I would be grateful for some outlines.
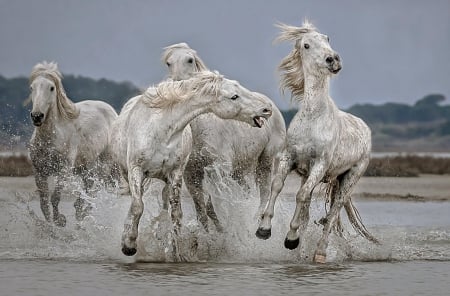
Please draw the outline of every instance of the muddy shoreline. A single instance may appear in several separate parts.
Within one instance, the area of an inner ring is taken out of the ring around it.
[[[416,202],[435,201],[450,201],[450,175],[421,175],[417,177],[364,177],[360,180],[355,189],[352,196],[355,200],[416,201]],[[36,188],[33,175],[28,177],[0,177],[0,199],[9,199],[12,195],[30,200],[37,197],[35,193]],[[300,184],[300,179],[294,172],[288,176],[280,198],[294,198]],[[321,184],[321,187],[315,190],[315,195],[320,196],[324,194],[325,186]],[[183,198],[188,196],[186,190],[183,190]],[[155,186],[159,186],[162,184],[156,184]]]

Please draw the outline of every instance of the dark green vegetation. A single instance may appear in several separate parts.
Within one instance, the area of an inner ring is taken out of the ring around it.
[[[413,105],[394,103],[388,103],[380,105],[366,104],[357,104],[345,110],[365,120],[372,129],[373,143],[373,151],[433,152],[444,151],[450,151],[450,105],[444,105],[445,96],[434,94],[422,98]],[[29,113],[31,106],[23,106],[23,102],[29,97],[29,84],[27,78],[14,78],[8,79],[0,76],[0,150],[13,150],[17,148],[24,148],[30,137],[33,129],[29,119]],[[68,75],[63,78],[63,83],[69,98],[76,102],[87,99],[101,99],[111,104],[118,113],[126,100],[140,93],[139,89],[130,83],[126,82],[119,83],[104,79],[97,80],[79,76]],[[288,125],[297,111],[295,110],[282,111],[286,122]]]
[[[33,174],[33,170],[32,166],[31,161],[26,155],[13,155],[15,156],[0,157],[0,176],[11,176],[20,177],[29,176]]]
[[[405,156],[394,156],[378,158],[373,158],[370,163],[365,173],[365,176],[382,177],[415,177],[421,174],[437,174],[441,175],[446,174],[450,175],[450,158],[442,158],[427,156],[407,155]],[[33,174],[31,162],[27,156],[23,155],[14,155],[12,156],[0,157],[0,176],[29,176]]]
[[[378,158],[372,158],[366,171],[364,176],[403,177],[415,177],[421,174],[437,174],[439,175],[450,174],[450,158],[435,157],[427,156],[419,156],[411,154],[412,155],[400,156],[394,156]]]
[[[408,152],[429,151],[433,152],[450,150],[450,105],[442,105],[446,97],[436,94],[425,96],[413,105],[395,103],[386,103],[381,105],[365,104],[358,104],[344,110],[361,118],[369,125],[372,130],[373,151],[404,151]],[[283,112],[286,122],[289,123],[295,114],[297,110],[292,110]]]

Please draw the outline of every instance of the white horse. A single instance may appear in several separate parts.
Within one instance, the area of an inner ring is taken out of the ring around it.
[[[172,221],[174,226],[174,255],[177,260],[181,260],[177,239],[179,237],[182,212],[179,198],[181,181],[180,166],[183,162],[182,151],[183,130],[192,120],[201,114],[211,112],[222,118],[237,119],[253,126],[260,127],[264,124],[264,120],[270,117],[272,113],[272,106],[258,96],[241,86],[238,82],[226,79],[219,74],[205,71],[198,74],[189,80],[181,81],[163,81],[156,87],[148,89],[141,97],[134,99],[120,115],[111,132],[111,152],[120,165],[123,172],[127,174],[132,198],[131,206],[126,219],[122,239],[122,252],[130,257],[136,253],[136,241],[138,234],[138,224],[143,211],[143,204],[142,197],[144,180],[148,178],[157,178],[165,181],[168,187]]]
[[[294,249],[300,244],[300,234],[305,232],[309,218],[309,210],[312,192],[320,182],[329,183],[330,209],[325,218],[321,220],[324,225],[323,234],[318,244],[314,257],[315,262],[325,263],[329,234],[333,226],[340,227],[339,217],[340,209],[344,206],[352,226],[362,235],[373,242],[378,242],[364,227],[351,201],[351,191],[366,169],[369,162],[371,149],[371,130],[361,119],[339,110],[329,95],[329,78],[341,70],[341,61],[339,55],[330,47],[328,37],[319,33],[310,23],[305,22],[301,28],[280,24],[281,33],[277,41],[292,41],[296,44],[289,55],[283,59],[279,67],[282,74],[281,87],[289,89],[293,97],[301,103],[300,109],[291,122],[287,134],[287,151],[280,164],[280,169],[272,184],[270,199],[263,214],[256,235],[263,239],[269,238],[271,233],[271,219],[274,214],[274,203],[284,184],[285,178],[290,171],[294,170],[302,176],[302,183],[296,197],[296,208],[285,241],[285,248]]]
[[[261,129],[254,130],[248,125],[238,121],[222,119],[211,113],[201,115],[191,121],[190,125],[192,136],[192,149],[184,171],[184,180],[187,188],[194,201],[198,219],[206,230],[208,230],[208,216],[212,219],[218,231],[223,230],[215,212],[210,198],[206,198],[203,186],[203,180],[205,176],[204,168],[210,165],[219,165],[225,163],[232,164],[232,176],[242,184],[245,176],[250,176],[256,179],[260,195],[259,215],[261,213],[268,200],[274,162],[284,147],[286,132],[285,123],[281,113],[272,101],[262,94],[254,93],[270,105],[273,112],[272,116]],[[180,80],[188,79],[199,72],[208,70],[204,63],[194,50],[185,43],[180,43],[166,47],[162,57],[163,62],[167,65],[169,72],[169,79]]]
[[[39,192],[41,209],[47,221],[51,221],[51,215],[49,205],[49,199],[48,176],[56,176],[56,182],[54,191],[51,196],[51,202],[53,209],[53,220],[57,226],[63,226],[67,223],[65,216],[59,213],[58,206],[65,177],[72,173],[81,175],[86,192],[92,185],[92,179],[102,166],[113,168],[106,151],[108,140],[108,134],[112,123],[117,116],[113,108],[105,102],[87,100],[75,104],[67,97],[61,81],[62,77],[55,63],[42,62],[34,66],[30,79],[31,99],[33,106],[30,115],[35,128],[30,142],[29,151],[35,174],[35,181]],[[74,204],[76,211],[76,218],[80,220],[85,215],[83,199],[79,196]]]

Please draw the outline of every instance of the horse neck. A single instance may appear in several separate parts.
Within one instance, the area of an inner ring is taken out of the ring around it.
[[[310,117],[315,117],[332,114],[337,112],[337,108],[335,104],[329,95],[330,76],[317,76],[305,74],[304,94],[303,98],[301,102],[302,106],[301,111],[305,116]]]
[[[168,135],[170,138],[175,134],[182,132],[187,125],[194,119],[200,115],[206,113],[211,112],[211,106],[212,102],[210,97],[198,97],[194,96],[194,97],[187,99],[184,101],[177,104],[170,109],[170,116],[166,116],[166,124],[168,128]]]

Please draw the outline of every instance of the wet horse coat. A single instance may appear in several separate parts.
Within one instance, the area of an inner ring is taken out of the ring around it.
[[[206,230],[208,230],[208,217],[212,219],[216,227],[220,231],[222,227],[217,217],[208,194],[204,188],[205,168],[212,165],[222,167],[226,164],[231,167],[231,175],[243,186],[245,182],[243,177],[248,176],[255,180],[259,190],[260,198],[259,214],[268,200],[274,164],[278,162],[278,158],[285,145],[286,130],[284,120],[281,113],[272,101],[262,94],[253,93],[272,106],[273,114],[264,124],[261,129],[256,130],[244,123],[232,120],[224,120],[211,113],[201,115],[191,121],[188,132],[192,136],[192,146],[183,175],[186,186],[194,201],[198,219]],[[178,43],[165,48],[162,59],[169,69],[169,79],[178,80],[188,79],[197,73],[203,71],[207,71],[207,67],[197,53],[185,43]]]
[[[162,81],[158,86],[149,88],[143,95],[135,99],[125,106],[111,130],[111,136],[110,149],[114,159],[120,164],[122,170],[127,176],[132,199],[129,211],[125,222],[122,240],[122,252],[130,257],[136,253],[139,221],[143,211],[143,184],[145,179],[155,178],[166,181],[172,220],[174,227],[173,253],[176,260],[183,260],[179,248],[179,236],[181,229],[181,210],[180,199],[181,173],[180,166],[184,163],[182,145],[184,128],[195,118],[201,114],[211,112],[222,118],[234,119],[242,121],[253,126],[272,115],[271,105],[241,86],[235,81],[229,80],[216,73],[204,71],[185,81]]]
[[[328,37],[319,33],[310,23],[306,22],[302,27],[279,25],[282,32],[278,40],[294,42],[294,49],[281,61],[280,68],[282,75],[281,86],[290,90],[294,99],[300,101],[300,109],[293,119],[287,131],[287,145],[285,154],[280,164],[280,169],[272,184],[271,197],[262,216],[256,235],[263,239],[269,238],[271,231],[271,220],[274,214],[274,206],[276,199],[282,188],[287,174],[293,169],[301,175],[302,183],[296,197],[296,207],[285,242],[285,248],[295,249],[300,244],[300,235],[305,232],[309,219],[309,208],[313,191],[320,182],[328,183],[330,195],[330,210],[322,221],[324,225],[323,234],[316,249],[314,258],[315,262],[325,262],[329,234],[333,226],[339,226],[339,211],[344,206],[353,227],[362,235],[372,241],[377,241],[364,227],[351,201],[351,191],[364,172],[369,162],[371,149],[371,132],[368,126],[359,118],[338,109],[329,94],[329,82],[332,75],[338,73],[342,67],[339,55],[330,47]]]
[[[108,134],[112,123],[117,116],[113,108],[105,102],[88,100],[77,103],[73,103],[66,95],[61,80],[62,76],[57,67],[56,63],[43,62],[38,64],[34,67],[30,78],[31,100],[33,104],[30,116],[35,127],[29,146],[30,155],[35,174],[35,179],[40,198],[40,206],[47,222],[53,220],[58,226],[64,226],[66,222],[65,216],[59,212],[58,206],[65,178],[73,173],[81,176],[86,191],[92,186],[92,178],[102,174],[110,174],[113,167],[109,156],[106,152],[108,141]],[[49,206],[49,191],[48,180],[49,176],[56,176],[56,185],[50,199],[53,209],[53,218]],[[77,219],[82,219],[85,214],[83,207],[84,201],[79,196],[75,205]]]

